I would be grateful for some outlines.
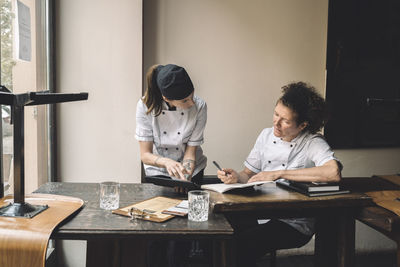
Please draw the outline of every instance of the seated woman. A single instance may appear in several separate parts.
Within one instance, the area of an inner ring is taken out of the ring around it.
[[[317,134],[326,123],[326,105],[324,99],[316,92],[314,88],[302,82],[297,82],[283,87],[283,94],[277,102],[273,116],[273,127],[264,129],[258,137],[252,150],[244,163],[245,167],[240,173],[228,168],[218,172],[218,178],[225,183],[243,183],[267,180],[272,181],[282,178],[295,181],[312,182],[338,182],[341,178],[341,164],[334,156],[333,152],[322,135]],[[301,247],[309,241],[314,233],[314,220],[310,218],[272,219],[263,224],[259,224],[259,219],[243,219],[231,221],[237,237],[238,266],[256,266],[256,259],[271,251],[278,249]]]

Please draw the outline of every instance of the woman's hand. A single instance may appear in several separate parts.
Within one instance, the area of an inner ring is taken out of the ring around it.
[[[279,171],[262,171],[264,172],[260,172],[251,177],[248,181],[248,183],[259,181],[274,181],[280,178],[280,174]]]
[[[182,164],[178,162],[168,158],[163,158],[164,161],[163,164],[165,167],[168,173],[171,177],[176,177],[181,179],[186,180],[185,175],[187,173],[185,169]]]
[[[218,178],[223,182],[226,184],[228,184],[237,183],[239,179],[239,175],[235,170],[231,169],[225,169],[224,167],[223,171],[218,170],[217,173]]]

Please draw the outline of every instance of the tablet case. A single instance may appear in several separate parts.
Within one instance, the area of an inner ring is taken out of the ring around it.
[[[200,185],[197,184],[193,182],[189,181],[175,179],[169,178],[171,177],[159,176],[147,176],[143,179],[148,183],[152,183],[156,185],[172,187],[180,187],[185,188],[189,190],[193,190],[200,189]]]

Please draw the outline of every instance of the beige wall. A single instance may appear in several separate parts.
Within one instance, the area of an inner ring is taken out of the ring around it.
[[[216,159],[223,167],[243,168],[243,163],[258,135],[263,128],[272,126],[272,113],[277,99],[280,95],[280,88],[289,82],[301,80],[311,83],[324,93],[325,85],[325,74],[328,0],[293,0],[277,1],[253,0],[249,1],[235,0],[168,0],[146,0],[144,4],[144,68],[156,63],[175,63],[185,66],[195,85],[195,93],[205,99],[208,104],[208,120],[206,128],[204,150],[210,162]],[[215,174],[216,168],[210,163],[206,170],[206,174]]]
[[[141,94],[142,52],[142,0],[120,0],[112,2],[105,0],[59,0],[57,4],[56,16],[57,20],[56,42],[57,50],[57,83],[56,87],[58,92],[90,92],[88,101],[58,104],[58,163],[59,169],[58,178],[70,182],[99,182],[105,180],[116,180],[122,182],[140,182],[140,165],[138,145],[134,138],[135,124],[135,111],[136,103]]]
[[[277,1],[253,0],[249,1],[235,0],[167,0],[146,0],[144,4],[144,69],[156,63],[176,63],[186,67],[193,80],[197,94],[207,101],[209,110],[205,138],[204,150],[210,161],[217,160],[222,165],[240,169],[261,129],[272,126],[272,113],[275,102],[280,94],[280,87],[292,81],[301,80],[312,84],[325,95],[325,76],[327,29],[328,0],[291,0]],[[368,176],[381,173],[395,173],[400,171],[400,149],[374,149],[336,150],[337,155],[345,165],[343,176]],[[206,174],[214,174],[216,170],[212,164],[206,168]]]
[[[57,124],[58,144],[58,179],[67,182],[99,182],[105,180],[116,180],[122,182],[140,182],[140,163],[138,145],[134,138],[135,122],[135,105],[141,94],[142,52],[142,0],[120,0],[116,1],[98,0],[58,0],[56,6],[56,20],[57,88],[58,92],[89,92],[89,101],[58,104]],[[86,241],[63,241],[57,243],[58,260],[63,264],[59,266],[85,267]]]

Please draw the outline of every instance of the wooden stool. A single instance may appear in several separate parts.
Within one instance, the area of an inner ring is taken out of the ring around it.
[[[47,249],[48,241],[52,232],[57,225],[69,216],[82,207],[83,203],[82,199],[57,195],[41,194],[32,194],[26,196],[25,200],[29,203],[35,205],[47,205],[50,207],[32,218],[10,217],[0,217],[0,266],[15,267],[44,267]],[[0,199],[0,207],[7,205],[12,198],[10,195]]]

